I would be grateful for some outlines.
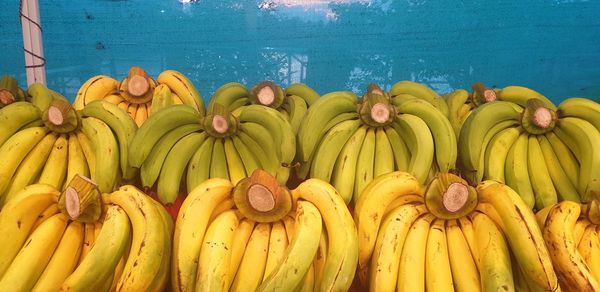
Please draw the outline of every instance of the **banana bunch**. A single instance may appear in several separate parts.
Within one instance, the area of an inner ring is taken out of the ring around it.
[[[567,200],[588,202],[593,196],[593,192],[600,192],[600,151],[600,105],[591,100],[580,98],[566,99],[558,108],[541,98],[533,98],[507,101],[506,94],[508,88],[503,88],[498,94],[504,96],[504,100],[483,104],[473,111],[462,127],[459,139],[459,162],[466,177],[473,184],[488,179],[504,182],[518,192],[530,208],[535,207],[539,210],[560,200]]]
[[[360,101],[352,92],[335,92],[324,95],[311,106],[298,131],[298,152],[297,160],[303,164],[297,174],[301,178],[317,178],[332,183],[347,203],[352,200],[356,201],[364,188],[375,177],[398,170],[411,172],[423,184],[438,171],[446,172],[454,169],[457,155],[456,140],[451,124],[442,112],[427,101],[417,98],[392,99],[376,85],[370,85],[366,93]]]
[[[9,104],[20,101],[26,101],[28,96],[25,91],[18,86],[18,81],[13,77],[9,75],[5,75],[0,78],[0,109]]]
[[[206,180],[190,193],[184,202],[177,218],[175,229],[171,278],[173,291],[347,291],[353,281],[358,253],[356,231],[350,214],[343,201],[332,186],[323,181],[312,179],[304,182],[292,191],[280,185],[274,177],[262,170],[257,170],[234,186],[229,180],[217,179]]]
[[[0,213],[0,234],[6,238],[0,244],[0,291],[163,291],[168,283],[173,222],[162,206],[131,186],[124,186],[117,191],[102,198],[96,184],[78,175],[62,194],[52,186],[41,184],[30,185],[20,191],[14,200],[10,201]]]
[[[600,215],[600,205],[596,199],[589,203],[581,205],[570,201],[564,201],[547,207],[539,211],[536,215],[539,225],[543,231],[544,238],[548,247],[560,284],[564,291],[600,291],[600,237],[599,233]]]
[[[111,192],[120,179],[131,180],[136,179],[137,171],[128,164],[128,144],[137,129],[134,121],[123,111],[116,106],[106,101],[92,102],[80,112],[75,111],[65,99],[54,97],[43,85],[35,84],[27,90],[33,102],[16,102],[0,109],[0,152],[3,158],[0,162],[0,195],[4,204],[14,197],[18,190],[33,183],[45,183],[60,189],[77,174],[90,177],[98,183],[101,191]]]
[[[187,105],[174,105],[164,109],[152,116],[143,124],[130,144],[130,164],[139,168],[142,186],[150,189],[156,184],[158,198],[164,203],[171,204],[176,200],[181,184],[185,185],[189,193],[207,178],[220,178],[229,179],[235,183],[248,176],[256,169],[264,169],[276,176],[280,182],[285,183],[289,176],[290,164],[294,158],[296,147],[294,134],[289,123],[280,112],[272,108],[259,105],[250,105],[237,108],[234,112],[219,104],[213,103],[209,109],[207,116],[203,116],[194,108]]]
[[[95,76],[86,81],[79,90],[73,105],[76,110],[81,110],[88,104],[95,100],[105,100],[117,106],[128,113],[138,126],[141,126],[148,117],[153,113],[172,104],[187,104],[195,108],[203,114],[204,110],[203,100],[199,93],[190,80],[182,74],[173,70],[167,70],[161,73],[156,80],[150,77],[146,71],[139,67],[131,67],[127,76],[120,82],[111,77],[102,75]]]
[[[249,90],[244,85],[235,82],[227,83],[219,88],[212,97],[209,104],[209,108],[216,103],[220,104],[233,111],[242,106],[256,104],[273,108],[279,111],[290,123],[294,132],[297,133],[299,127],[308,109],[320,96],[319,94],[305,84],[299,83],[292,84],[284,90],[282,88],[271,81],[263,81]]]
[[[558,291],[558,281],[552,266],[552,262],[534,215],[518,194],[507,186],[494,181],[486,181],[474,188],[461,178],[449,173],[439,173],[425,189],[415,177],[403,172],[393,172],[376,178],[366,187],[355,206],[354,216],[358,232],[359,253],[358,262],[358,272],[361,283],[371,291],[520,291],[529,286],[546,291]]]

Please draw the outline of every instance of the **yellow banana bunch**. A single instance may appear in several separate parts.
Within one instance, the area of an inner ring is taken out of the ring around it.
[[[83,84],[78,92],[73,105],[76,110],[81,110],[87,105],[93,101],[98,100],[104,100],[115,105],[123,111],[129,114],[138,126],[141,126],[148,117],[159,110],[172,104],[189,104],[203,114],[204,108],[202,99],[192,83],[183,75],[176,71],[168,70],[160,74],[156,80],[149,76],[147,72],[141,68],[133,66],[128,72],[127,76],[120,82],[111,77],[102,75],[92,77]]]
[[[194,189],[182,204],[175,226],[171,279],[173,291],[294,291],[298,290],[347,291],[353,281],[358,251],[356,233],[351,216],[343,200],[331,185],[316,179],[307,180],[292,191],[280,185],[274,176],[263,170],[258,170],[234,185],[228,180],[217,178],[206,180]],[[324,246],[334,246],[338,248],[323,250]],[[314,273],[318,266],[320,273]],[[229,205],[230,200],[235,204]]]
[[[550,255],[543,241],[542,233],[537,225],[535,216],[518,195],[507,186],[494,181],[486,181],[473,189],[465,180],[449,173],[438,173],[427,187],[422,186],[415,177],[403,172],[393,172],[375,178],[363,191],[354,209],[354,216],[358,232],[359,253],[358,262],[359,278],[364,290],[373,291],[515,291],[515,275],[518,271],[523,279],[547,291],[557,291],[558,281],[553,269]]]

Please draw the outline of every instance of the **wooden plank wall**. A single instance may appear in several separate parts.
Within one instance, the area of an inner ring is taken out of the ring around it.
[[[217,1],[201,0],[192,4],[183,4],[176,0],[40,0],[49,85],[73,97],[78,87],[88,78],[97,74],[106,74],[122,78],[131,65],[142,66],[154,75],[167,68],[180,70],[191,77],[207,99],[217,87],[232,80],[251,85],[265,79],[271,79],[284,85],[299,81],[307,83],[322,93],[337,90],[352,90],[360,94],[370,82],[377,82],[388,88],[396,81],[407,79],[426,83],[442,93],[458,88],[469,88],[473,82],[480,81],[492,86],[522,85],[531,87],[545,94],[557,102],[569,96],[585,96],[600,100],[600,1],[559,0],[497,1],[367,0],[291,0]],[[18,17],[18,0],[0,0],[0,73],[15,74],[24,83],[22,40]]]

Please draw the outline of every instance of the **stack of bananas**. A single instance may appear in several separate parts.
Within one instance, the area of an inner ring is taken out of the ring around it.
[[[182,181],[189,192],[208,178],[219,178],[230,179],[235,183],[248,176],[256,169],[263,169],[276,176],[281,183],[287,182],[290,170],[290,165],[294,158],[296,149],[295,135],[289,123],[280,112],[272,108],[260,105],[249,105],[238,107],[233,113],[228,108],[217,103],[212,103],[206,116],[202,116],[196,109],[187,105],[172,105],[151,116],[139,130],[130,145],[130,161],[133,166],[139,167],[142,186],[150,188],[157,184],[157,194],[162,203],[171,204],[176,200]]]
[[[279,86],[271,81],[263,81],[249,90],[242,84],[234,82],[225,84],[219,88],[211,98],[209,109],[214,104],[219,104],[233,111],[242,106],[253,104],[263,105],[278,110],[289,121],[295,134],[296,133],[308,109],[320,96],[319,94],[305,84],[299,83],[292,84],[284,90]]]
[[[597,169],[600,162],[600,105],[590,100],[581,98],[571,98],[564,101],[557,107],[541,95],[531,98],[532,94],[524,93],[516,97],[507,98],[509,92],[514,91],[514,87],[499,90],[500,101],[492,102],[481,105],[467,118],[461,130],[459,140],[459,160],[464,174],[473,185],[487,178],[504,182],[520,194],[530,208],[534,207],[538,210],[562,200],[580,201],[587,202],[591,199],[593,190],[600,190],[600,173]]]
[[[76,110],[81,110],[89,103],[95,100],[105,100],[116,105],[128,113],[139,127],[141,126],[148,117],[153,113],[172,104],[187,104],[195,108],[202,114],[204,114],[204,107],[203,100],[196,88],[189,79],[179,72],[172,70],[167,70],[161,73],[156,80],[150,77],[146,71],[139,67],[132,67],[129,71],[127,76],[120,82],[111,77],[102,75],[95,76],[86,81],[81,87],[78,92],[73,105]]]
[[[58,96],[39,84],[34,84],[28,90],[32,102],[14,102],[0,110],[0,154],[3,158],[0,162],[0,195],[4,204],[14,197],[17,191],[28,185],[35,183],[45,183],[60,189],[77,174],[88,176],[98,182],[101,191],[110,193],[120,180],[133,180],[138,172],[128,164],[128,143],[132,138],[137,128],[133,120],[123,111],[116,106],[104,101],[92,102],[80,112],[75,111],[63,96]]]
[[[8,105],[14,102],[23,101],[27,101],[28,97],[25,91],[18,86],[18,81],[13,77],[9,75],[5,75],[0,78],[0,109],[7,105]]]
[[[172,279],[172,291],[314,291],[347,291],[352,283],[356,267],[357,252],[357,236],[351,216],[343,201],[331,185],[316,179],[307,180],[291,191],[280,185],[274,177],[261,170],[257,170],[248,178],[244,179],[234,186],[230,181],[221,179],[210,179],[199,185],[185,200],[176,221],[173,250]]]
[[[534,215],[515,192],[505,185],[492,181],[483,182],[475,189],[464,180],[452,174],[440,173],[424,190],[415,177],[403,172],[394,172],[376,178],[366,188],[357,203],[354,211],[359,243],[358,273],[362,284],[368,286],[371,291],[462,291],[521,291],[522,287],[530,286],[547,291],[557,291],[558,281],[553,269],[551,259]]]
[[[591,202],[583,205],[570,201],[566,201],[546,207],[537,213],[538,224],[542,228],[545,240],[550,252],[559,281],[564,291],[600,291],[600,239],[599,235],[600,217],[600,204],[596,199]]]
[[[31,185],[23,189],[0,211],[0,235],[3,239],[0,243],[0,291],[110,291],[163,291],[168,283],[173,222],[162,206],[132,186],[123,186],[117,191],[102,198],[96,185],[88,179],[77,175],[62,194],[54,187],[42,184]]]
[[[364,188],[373,178],[397,170],[408,171],[417,177],[420,182],[424,183],[439,171],[447,172],[454,168],[457,155],[456,140],[452,127],[445,114],[428,101],[408,94],[397,94],[391,97],[377,86],[372,84],[360,101],[353,92],[335,92],[324,95],[311,106],[298,131],[298,155],[297,160],[303,163],[299,172],[299,178],[318,178],[333,184],[348,204],[352,200],[356,201]],[[398,85],[395,90],[399,92]]]

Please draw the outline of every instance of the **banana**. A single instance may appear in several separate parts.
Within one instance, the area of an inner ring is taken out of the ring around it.
[[[268,253],[264,270],[263,280],[265,280],[271,273],[284,256],[286,249],[289,243],[288,238],[286,232],[285,225],[280,221],[273,223],[269,240],[268,245]],[[322,243],[320,240],[320,244]]]
[[[461,117],[461,109],[463,105],[467,102],[469,98],[469,93],[465,90],[459,89],[449,93],[446,97],[446,102],[448,106],[448,119],[452,126],[456,137],[459,137],[460,131],[462,124],[460,121]]]
[[[539,211],[545,207],[556,203],[558,199],[557,194],[552,182],[540,145],[535,135],[530,135],[528,143],[528,167],[531,184],[535,193],[536,207]]]
[[[80,110],[84,108],[87,104],[94,100],[99,100],[118,91],[119,85],[119,81],[107,76],[99,75],[91,78],[84,83],[78,91],[73,105],[76,110]]]
[[[31,84],[27,90],[27,94],[30,96],[30,102],[38,108],[42,112],[46,111],[51,103],[53,99],[53,97],[49,89],[44,85],[40,83]]]
[[[68,145],[68,137],[64,134],[57,138],[44,166],[39,178],[38,183],[48,184],[58,189],[61,189],[64,183],[67,174],[68,164],[68,154],[69,150]]]
[[[245,253],[240,264],[231,288],[231,291],[255,291],[267,275],[265,270],[268,259],[270,249],[271,249],[270,241],[271,233],[271,225],[267,223],[260,223],[256,225],[247,244]],[[285,229],[281,226],[284,235],[285,237]]]
[[[480,269],[480,259],[479,255],[477,251],[477,242],[473,228],[471,220],[466,216],[458,219],[458,222],[463,235],[469,246],[470,251],[478,270]]]
[[[580,158],[579,156],[580,166],[579,178],[577,188],[583,202],[588,202],[594,197],[594,193],[600,192],[600,173],[596,169],[600,163],[600,152],[597,150],[600,149],[600,132],[590,123],[582,119],[570,117],[566,117],[559,121],[558,126],[566,135],[570,140],[578,145]]]
[[[597,279],[595,279],[590,269],[577,249],[577,243],[574,242],[573,235],[573,230],[581,209],[578,203],[568,201],[564,201],[554,206],[549,212],[544,231],[544,238],[549,248],[549,253],[552,258],[557,274],[560,275],[561,283],[561,287],[567,287],[573,291],[598,291],[600,287]]]
[[[523,107],[525,107],[529,99],[533,98],[541,100],[545,105],[548,108],[555,111],[556,107],[548,98],[537,92],[528,88],[520,86],[509,86],[501,89],[498,93],[498,99],[503,101],[507,101],[515,103]]]
[[[60,194],[57,190],[49,186],[37,184],[28,186],[22,190],[9,202],[5,205],[0,213],[0,236],[4,239],[0,241],[0,278],[2,277],[21,248],[28,237],[39,216],[50,206],[56,203]]]
[[[528,164],[528,132],[522,132],[510,149],[507,155],[505,167],[505,178],[506,184],[516,191],[520,196],[529,208],[533,208],[535,204],[535,198],[533,188],[530,179]]]
[[[228,276],[228,271],[231,260],[231,250],[234,239],[234,232],[239,223],[238,217],[233,210],[229,210],[216,217],[214,221],[209,226],[202,242],[198,262],[198,272],[196,280],[196,291],[227,291],[231,282]]]
[[[167,133],[181,126],[189,124],[199,124],[201,120],[201,116],[196,109],[187,105],[173,105],[154,114],[140,127],[131,141],[129,146],[130,152],[128,159],[131,166],[136,167],[140,167],[160,138]]]
[[[360,125],[360,120],[348,120],[333,127],[322,139],[314,155],[310,173],[310,178],[316,178],[330,182],[335,163],[343,148],[346,143],[356,131]]]
[[[453,282],[446,238],[446,234],[444,226],[444,220],[438,219],[431,224],[427,241],[425,255],[425,286],[427,291],[453,291]]]
[[[42,291],[58,291],[65,280],[75,269],[77,265],[82,244],[84,231],[82,223],[76,222],[71,222],[66,229],[59,243],[50,260],[32,290],[37,292]]]
[[[322,227],[322,219],[318,209],[311,203],[300,199],[297,203],[295,231],[289,246],[286,250],[285,254],[273,271],[261,284],[256,291],[290,291],[299,285],[312,264],[314,258],[319,245],[319,241]]]
[[[389,212],[384,219],[378,235],[373,253],[370,262],[369,291],[392,291],[395,289],[399,273],[400,258],[407,235],[414,222],[420,215],[424,214],[428,210],[422,205],[405,204]]]
[[[360,126],[354,133],[345,144],[337,157],[334,167],[331,180],[332,184],[342,197],[347,204],[351,203],[354,191],[354,184],[356,172],[356,167],[360,151],[368,129],[366,126]]]
[[[96,156],[93,149],[92,143],[88,137],[82,132],[80,131],[76,131],[75,134],[83,152],[89,169],[89,172],[90,176],[96,172]]]
[[[149,188],[153,186],[158,178],[167,156],[176,143],[186,136],[192,133],[201,131],[201,127],[200,124],[187,124],[179,127],[167,133],[157,141],[157,144],[153,148],[141,166],[140,171],[140,178],[143,187],[147,187]]]
[[[79,174],[85,177],[90,177],[89,170],[87,161],[81,145],[78,140],[76,134],[69,134],[68,141],[68,145],[67,170],[67,174],[65,179],[64,186],[68,185],[75,175]]]
[[[357,158],[356,167],[356,172],[355,176],[354,183],[353,201],[356,202],[362,195],[364,189],[374,177],[374,163],[376,148],[376,142],[375,129],[370,127],[367,131],[366,135]]]
[[[236,228],[234,236],[235,240],[233,243],[231,254],[231,262],[229,270],[230,274],[228,278],[234,280],[238,271],[247,247],[248,242],[253,232],[255,226],[255,222],[249,219],[245,218],[240,220],[237,228]]]
[[[41,223],[50,217],[60,212],[60,210],[58,206],[58,204],[52,204],[41,213],[40,213],[35,221],[35,222],[31,228],[32,231],[36,229]]]
[[[175,201],[178,195],[182,178],[187,166],[195,151],[199,148],[206,138],[207,134],[206,132],[196,133],[198,132],[193,132],[182,138],[173,146],[164,160],[158,180],[157,191],[158,197],[162,203],[171,204]]]
[[[427,102],[417,99],[412,99],[400,103],[397,108],[400,113],[415,115],[422,119],[428,126],[434,140],[435,152],[436,160],[441,172],[447,172],[455,168],[457,156],[456,137],[454,134],[453,128],[447,118],[447,112],[444,114]]]
[[[166,70],[161,73],[157,78],[157,82],[161,84],[166,84],[171,90],[175,94],[186,104],[195,108],[201,116],[205,116],[205,109],[202,97],[190,80],[182,74],[176,71],[172,70]]]
[[[560,158],[559,162],[571,182],[571,184],[575,186],[578,184],[579,168],[579,163],[575,157],[573,153],[561,140],[555,133],[551,132],[546,132],[545,136],[550,143],[556,155]]]
[[[9,138],[0,148],[0,157],[4,157],[0,161],[0,195],[5,193],[18,166],[33,148],[45,137],[48,130],[46,128],[38,127],[33,127],[18,132]]]
[[[449,114],[449,110],[445,100],[434,91],[426,85],[415,82],[409,81],[400,81],[393,85],[389,92],[392,99],[396,99],[396,96],[402,94],[412,95],[413,96],[426,101],[438,109],[446,118]]]
[[[57,138],[57,135],[53,133],[49,133],[30,151],[20,164],[18,169],[16,170],[12,179],[11,184],[4,196],[4,205],[11,200],[17,192],[26,186],[32,184],[38,177],[44,166],[43,162],[45,162],[53,149],[53,146]]]
[[[288,107],[290,117],[289,118],[290,124],[294,133],[297,133],[302,121],[308,110],[308,106],[306,102],[303,98],[296,95],[288,95],[286,98],[287,103],[283,105]]]
[[[128,216],[125,210],[119,206],[110,205],[107,207],[106,216],[102,228],[95,243],[92,247],[90,251],[72,274],[67,277],[62,284],[61,291],[97,291],[106,285],[106,283],[112,283],[112,275],[124,252],[131,235],[130,224]]]
[[[420,217],[413,223],[406,237],[399,262],[399,269],[396,290],[400,292],[409,292],[425,291],[425,286],[426,246],[431,223],[435,217],[430,214]]]
[[[588,220],[583,218],[579,218],[581,219],[578,219],[573,229],[573,235],[574,243],[578,245],[581,241],[583,237],[583,235],[587,227],[588,226],[592,223]],[[551,206],[546,209],[548,209],[548,213],[554,206]]]
[[[115,105],[121,104],[120,103],[125,101],[125,100],[121,95],[117,94],[111,94],[107,96],[102,99]]]
[[[242,141],[238,135],[235,135],[230,138],[235,150],[239,155],[242,161],[245,171],[246,175],[251,175],[255,169],[262,169],[261,164],[256,156],[258,153],[254,152]]]
[[[119,147],[119,154],[121,171],[125,180],[133,180],[137,174],[136,169],[129,164],[129,144],[135,135],[137,130],[137,126],[133,119],[125,112],[118,108],[118,106],[106,101],[96,101],[88,104],[81,110],[82,116],[92,117],[96,118],[108,125],[115,134]]]
[[[302,83],[293,83],[286,88],[285,92],[287,96],[293,95],[298,96],[305,100],[305,101],[308,106],[312,106],[320,97],[318,93],[308,86]]]
[[[92,117],[88,117],[82,120],[82,132],[90,139],[96,159],[95,164],[95,171],[91,173],[91,179],[97,183],[101,192],[111,192],[117,183],[119,164],[119,148],[117,140],[109,126],[100,120]]]
[[[85,224],[84,225],[84,240],[82,244],[82,248],[78,262],[81,263],[87,256],[95,242],[95,224],[91,223],[87,223]]]
[[[434,141],[431,133],[426,123],[421,119],[416,116],[408,114],[403,114],[396,118],[393,126],[406,143],[410,152],[410,161],[407,172],[408,172],[415,176],[420,183],[425,183],[434,158],[435,151],[434,148]]]
[[[357,104],[357,96],[350,92],[332,92],[321,97],[312,104],[307,112],[302,124],[298,130],[298,159],[303,162],[309,161],[310,157],[325,133],[320,132],[321,128],[331,120],[342,113],[355,112]]]
[[[242,160],[241,156],[237,151],[235,147],[231,138],[223,138],[223,143],[225,154],[228,172],[230,177],[233,184],[237,184],[241,180],[247,176],[248,176],[252,173],[246,173],[244,164]]]
[[[16,102],[4,107],[0,111],[0,147],[12,136],[26,125],[38,120],[40,120],[42,115],[40,110],[34,105],[28,102]]]
[[[484,139],[487,133],[498,123],[509,120],[517,120],[520,112],[515,108],[517,106],[509,102],[498,101],[484,104],[475,109],[469,117],[464,122],[458,141],[458,156],[462,165],[466,170],[471,171],[477,170],[481,153],[483,147]]]
[[[507,186],[497,182],[487,180],[477,186],[478,198],[480,203],[490,203],[497,211],[502,221],[505,228],[504,233],[520,266],[527,277],[543,289],[554,291],[558,285],[557,279],[552,267],[552,263],[549,256],[548,250],[544,244],[543,237],[534,215],[526,204],[520,198],[518,194]],[[479,252],[480,257],[484,256]]]
[[[454,286],[455,286],[457,291],[479,291],[481,286],[478,268],[471,253],[468,243],[456,220],[451,220],[446,222],[446,232],[448,251]]]
[[[212,155],[210,163],[210,178],[219,178],[230,179],[228,172],[226,159],[224,147],[222,139],[217,138],[214,143]]]
[[[106,202],[118,205],[126,212],[131,222],[133,233],[130,255],[127,260],[122,276],[117,286],[117,290],[130,291],[145,291],[149,288],[156,273],[160,270],[162,257],[164,252],[164,233],[167,232],[163,227],[160,213],[147,196],[136,188],[129,185],[121,187],[116,191],[104,198]]]
[[[596,280],[600,279],[600,238],[598,237],[597,226],[593,225],[589,225],[585,230],[581,240],[578,244],[578,250]]]
[[[509,250],[502,233],[492,220],[484,214],[476,212],[471,215],[477,242],[478,253],[480,256],[480,266],[481,290],[486,291],[515,291],[513,275]]]
[[[29,237],[6,271],[2,276],[0,280],[0,291],[31,291],[39,277],[43,272],[60,241],[68,223],[68,220],[61,212],[44,221]]]
[[[394,156],[392,146],[387,136],[384,128],[377,128],[375,133],[376,139],[376,148],[374,161],[374,165],[373,176],[376,177],[383,174],[389,173],[394,171]]]
[[[211,98],[208,107],[209,109],[213,107],[211,106],[216,103],[228,108],[233,111],[236,108],[231,106],[238,100],[245,98],[247,99],[250,94],[247,88],[243,85],[239,83],[235,82],[231,82],[225,84],[218,88]]]
[[[212,210],[217,206],[227,199],[232,197],[230,193],[233,187],[230,181],[222,179],[211,179],[203,182],[194,189],[187,197],[183,203],[177,216],[173,244],[173,252],[171,273],[172,291],[193,291],[196,284],[196,276],[201,245],[208,225]]]
[[[163,84],[159,84],[154,90],[152,99],[151,103],[148,107],[148,116],[152,115],[160,110],[168,107],[173,105],[173,95],[170,89],[167,85]]]
[[[321,278],[319,291],[344,291],[348,290],[354,277],[358,255],[358,240],[352,217],[345,204],[344,200],[340,197],[334,187],[322,181],[315,179],[309,179],[299,185],[296,189],[292,191],[292,195],[308,201],[314,204],[322,215],[327,233],[328,245],[336,248],[327,248],[327,260]]]
[[[280,165],[279,160],[274,142],[274,140],[268,131],[262,126],[256,123],[242,123],[240,126],[240,131],[236,134],[244,143],[257,157],[263,169],[274,175],[275,175]]]
[[[521,132],[520,128],[510,127],[501,131],[493,137],[485,149],[484,178],[487,179],[497,180],[503,182],[505,181],[505,167],[507,158],[509,151],[519,136]]]
[[[196,187],[206,180],[210,178],[210,170],[211,166],[210,163],[212,159],[212,153],[216,138],[208,136],[193,155],[188,164],[186,185],[188,193],[192,192]]]
[[[582,119],[592,123],[597,130],[600,131],[600,104],[589,99],[585,98],[568,98],[562,102],[558,107],[560,117],[574,117]]]
[[[140,104],[138,107],[134,121],[137,127],[140,127],[147,119],[149,115],[148,114],[148,105],[146,104]]]
[[[565,158],[559,158],[553,149],[551,144],[545,136],[537,136],[538,141],[542,151],[544,160],[545,162],[551,179],[561,200],[569,200],[577,202],[581,202],[576,187],[572,183],[560,164],[559,160]]]
[[[396,130],[392,127],[386,127],[385,129],[386,135],[392,147],[394,158],[395,166],[395,170],[408,171],[410,160],[410,152],[404,140],[400,136]]]

